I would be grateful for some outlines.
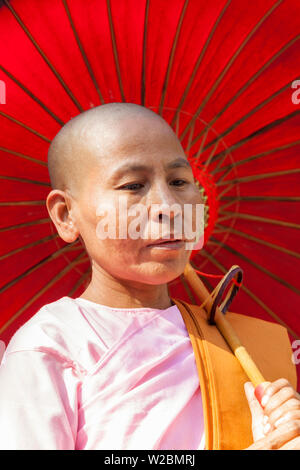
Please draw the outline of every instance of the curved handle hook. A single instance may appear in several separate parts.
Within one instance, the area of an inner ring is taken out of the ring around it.
[[[220,308],[223,314],[225,314],[233,300],[239,289],[242,283],[243,277],[243,270],[238,266],[233,266],[223,278],[215,294],[213,303],[209,313],[208,314],[208,321],[210,324],[214,324],[214,320],[216,309],[220,302],[223,296],[225,290],[231,281],[236,277],[237,283],[234,283],[228,292],[227,295]]]

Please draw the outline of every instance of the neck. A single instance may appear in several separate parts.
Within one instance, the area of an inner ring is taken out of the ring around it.
[[[92,301],[99,304],[108,306],[112,308],[149,308],[166,309],[173,305],[169,296],[167,284],[154,285],[150,284],[144,284],[129,280],[116,278],[111,275],[98,266],[92,266],[92,276],[90,284],[80,297],[84,299]]]

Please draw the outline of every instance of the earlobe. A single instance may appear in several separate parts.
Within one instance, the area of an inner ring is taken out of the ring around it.
[[[71,209],[72,205],[69,197],[65,191],[57,190],[55,189],[50,192],[47,197],[46,204],[49,215],[54,224],[55,225],[59,235],[65,242],[70,243],[74,242],[78,238],[79,234],[74,221],[72,217],[72,213]]]

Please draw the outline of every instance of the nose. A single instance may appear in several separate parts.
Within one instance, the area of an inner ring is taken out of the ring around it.
[[[170,220],[174,220],[177,216],[181,214],[181,206],[177,203],[168,204],[164,203],[160,203],[162,204],[152,204],[151,209],[151,220],[161,223],[166,222]]]
[[[182,216],[182,208],[175,197],[173,195],[171,189],[166,185],[162,184],[154,190],[151,195],[150,204],[150,218],[153,222],[161,224],[167,223],[178,219],[181,214]]]

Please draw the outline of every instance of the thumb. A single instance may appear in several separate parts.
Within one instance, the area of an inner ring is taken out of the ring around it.
[[[265,435],[263,429],[263,419],[264,415],[263,410],[260,404],[255,395],[254,391],[254,387],[251,382],[246,382],[244,385],[245,394],[247,399],[251,414],[252,418],[252,430],[253,438],[254,442],[266,436]]]

